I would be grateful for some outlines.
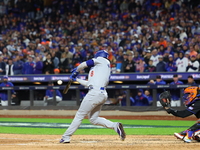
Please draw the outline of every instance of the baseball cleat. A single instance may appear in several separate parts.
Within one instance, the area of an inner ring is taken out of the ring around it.
[[[174,135],[177,139],[184,140],[182,139],[186,136],[179,133],[174,133]]]
[[[66,140],[62,139],[58,142],[61,143],[70,143],[70,140]]]
[[[122,124],[120,123],[118,123],[117,132],[119,135],[121,140],[124,141],[126,137],[126,135]]]

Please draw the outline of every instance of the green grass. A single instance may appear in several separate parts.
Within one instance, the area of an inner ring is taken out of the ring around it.
[[[195,121],[189,121],[161,120],[118,120],[112,119],[111,121],[117,122],[121,122],[125,125],[144,125],[165,126],[183,126],[185,127],[175,128],[176,127],[168,128],[163,127],[153,128],[125,128],[127,135],[170,135],[174,133],[174,132],[178,132],[182,131],[186,129],[195,123]],[[0,133],[17,134],[42,134],[55,135],[59,135],[64,133],[66,129],[64,128],[46,128],[26,127],[10,127],[0,126]],[[0,122],[30,122],[51,123],[71,123],[72,119],[56,119],[26,118],[0,118]],[[82,135],[116,135],[115,131],[113,130],[102,128],[104,129],[78,129],[75,133],[75,134]],[[85,118],[82,123],[83,124],[89,124],[89,121]]]

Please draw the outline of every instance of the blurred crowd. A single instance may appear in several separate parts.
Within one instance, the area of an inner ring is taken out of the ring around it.
[[[0,74],[4,75],[33,74],[51,74],[68,73],[81,62],[92,58],[96,51],[104,49],[108,51],[112,69],[112,73],[135,72],[198,72],[200,68],[200,1],[196,0],[0,0]],[[88,70],[83,71],[88,72]]]

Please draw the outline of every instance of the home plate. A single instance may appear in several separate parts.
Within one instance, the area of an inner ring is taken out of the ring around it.
[[[97,141],[81,141],[81,143],[97,143]]]

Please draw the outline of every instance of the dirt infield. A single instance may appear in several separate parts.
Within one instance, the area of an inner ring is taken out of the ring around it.
[[[183,141],[179,140],[172,136],[144,136],[128,135],[125,141],[120,141],[117,135],[74,135],[71,140],[71,143],[67,144],[62,144],[58,143],[59,139],[60,139],[60,135],[34,135],[4,134],[0,134],[0,149],[3,150],[7,149],[10,150],[133,150],[131,149],[138,150],[186,150],[190,149],[195,150],[199,150],[199,145],[200,143],[184,143]]]
[[[190,149],[195,150],[199,150],[200,143],[184,143],[183,141],[176,139],[173,135],[169,136],[151,135],[128,135],[125,141],[121,141],[117,135],[72,135],[71,143],[67,144],[60,144],[59,141],[62,135],[34,135],[12,134],[0,134],[0,150],[134,150],[186,150]],[[161,115],[155,114],[157,115],[149,115],[152,113],[146,113],[143,115],[129,115],[131,114],[121,116],[107,115],[101,115],[108,119],[120,119],[155,120],[191,120],[195,121],[197,119],[194,117],[189,117],[184,119],[172,116],[164,113]],[[34,115],[21,115],[27,113],[15,113],[15,111],[9,115],[6,110],[6,113],[0,114],[0,117],[4,118],[64,118],[74,118],[74,112],[71,116],[51,115],[43,115],[41,112],[40,115],[32,114]]]

